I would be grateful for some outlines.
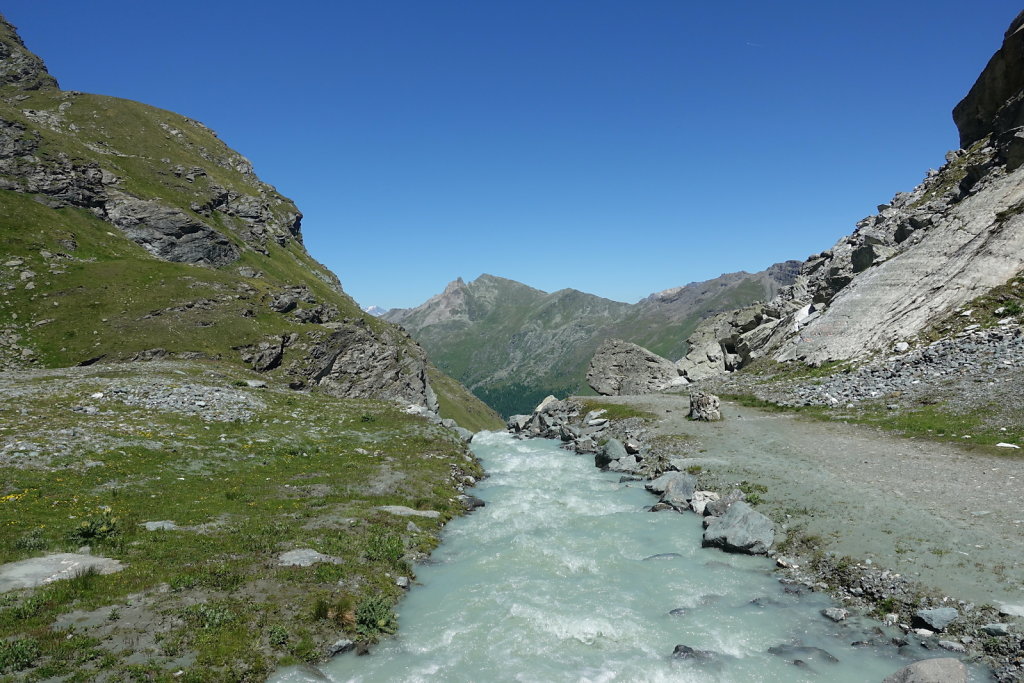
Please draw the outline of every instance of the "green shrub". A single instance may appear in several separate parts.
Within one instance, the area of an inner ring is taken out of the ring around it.
[[[39,647],[34,639],[26,638],[20,638],[12,641],[0,642],[0,673],[19,671],[32,665],[39,655]]]
[[[395,633],[398,625],[389,600],[384,595],[375,595],[367,598],[360,603],[355,612],[355,633],[364,641],[370,643],[376,642],[383,636]]]
[[[41,550],[47,547],[47,542],[42,533],[42,529],[36,528],[23,535],[16,540],[14,544],[16,549],[25,550]]]

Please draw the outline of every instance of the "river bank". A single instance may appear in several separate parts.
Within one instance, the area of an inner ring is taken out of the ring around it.
[[[686,418],[690,401],[684,395],[653,395],[586,398],[587,402],[626,406],[649,413],[653,418],[641,425],[632,420],[631,435],[652,445],[652,450],[690,457],[704,488],[725,491],[737,485],[756,492],[759,510],[773,518],[785,536],[778,541],[790,578],[831,592],[852,606],[883,615],[908,598],[918,602],[925,596],[977,618],[964,620],[960,645],[987,655],[1006,680],[1020,679],[1019,637],[996,638],[967,634],[968,621],[1012,621],[1012,616],[1024,614],[1024,547],[1020,535],[1023,516],[1018,504],[1024,497],[1024,463],[1017,459],[965,452],[954,445],[899,438],[870,428],[800,419],[791,414],[765,412],[726,403],[723,423],[692,422]],[[862,576],[873,577],[885,584],[879,591],[864,590]]]

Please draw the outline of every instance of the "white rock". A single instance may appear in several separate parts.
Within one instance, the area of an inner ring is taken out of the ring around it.
[[[1015,449],[1019,449],[1021,447],[1020,446],[1013,444],[1004,442],[1000,442],[995,445],[998,447]]]

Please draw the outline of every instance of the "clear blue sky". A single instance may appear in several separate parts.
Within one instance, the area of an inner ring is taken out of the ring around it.
[[[753,270],[825,249],[894,193],[910,189],[958,143],[949,110],[968,91],[1021,6],[1006,0],[918,0],[850,3],[627,0],[441,0],[128,2],[123,0],[5,0],[2,10],[65,88],[136,99],[200,119],[254,163],[261,177],[295,200],[304,214],[305,242],[313,255],[333,269],[360,304],[415,306],[456,277],[498,274],[550,291],[568,286],[623,301],[729,271]]]

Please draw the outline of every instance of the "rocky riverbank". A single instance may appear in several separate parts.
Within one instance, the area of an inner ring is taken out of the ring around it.
[[[717,456],[712,440],[731,425],[707,425],[707,429],[678,429],[689,409],[683,396],[646,396],[599,399],[610,408],[624,404],[638,414],[622,419],[607,419],[594,406],[595,399],[547,400],[533,415],[512,417],[509,430],[520,435],[562,439],[568,449],[595,457],[595,465],[621,472],[624,479],[646,480],[663,497],[664,489],[657,479],[668,477],[684,490],[683,499],[692,487],[689,504],[705,505],[704,494],[694,495],[701,489],[714,489],[712,497],[728,491],[725,500],[747,499],[773,519],[780,534],[778,543],[764,551],[775,558],[784,582],[794,590],[826,590],[843,605],[823,615],[823,625],[844,620],[852,613],[869,614],[900,630],[902,636],[890,639],[893,646],[929,656],[954,653],[992,668],[996,681],[1014,681],[1022,678],[1022,643],[1013,605],[1000,608],[951,598],[915,576],[892,569],[881,552],[870,552],[858,562],[840,551],[846,548],[808,529],[806,517],[817,518],[808,505],[801,510],[776,498],[782,487],[769,489],[756,478],[737,480],[730,463]],[[692,505],[675,505],[662,499],[652,509],[693,509]],[[919,529],[908,529],[904,543],[920,543],[912,534]],[[732,414],[731,419],[744,419],[742,414]],[[831,507],[830,516],[836,517],[836,508]]]

